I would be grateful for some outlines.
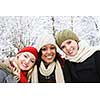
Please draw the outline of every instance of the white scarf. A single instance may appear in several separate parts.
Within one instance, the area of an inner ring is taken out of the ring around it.
[[[70,61],[80,63],[84,61],[89,57],[95,52],[98,50],[100,50],[100,46],[90,47],[88,46],[90,45],[86,45],[88,44],[84,41],[80,41],[79,44],[79,49],[77,54],[73,57],[67,56],[67,54],[65,58],[69,60]]]
[[[60,63],[58,61],[56,62],[51,63],[48,67],[47,70],[43,62],[41,60],[41,63],[39,69],[40,73],[45,76],[49,76],[51,73],[52,75],[52,73],[54,70],[55,68],[55,73],[56,83],[64,83],[64,78],[63,74]],[[37,66],[35,66],[33,74],[34,75],[33,78],[33,82],[36,83],[38,82],[37,70]]]
[[[38,83],[38,74],[37,69],[37,65],[35,65],[32,73],[32,77],[31,82],[34,83]]]

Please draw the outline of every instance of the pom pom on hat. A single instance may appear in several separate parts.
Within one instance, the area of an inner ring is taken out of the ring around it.
[[[31,46],[26,46],[28,47],[25,47],[19,50],[17,54],[24,52],[29,52],[33,54],[36,58],[37,60],[38,56],[38,52],[36,48]]]
[[[48,44],[52,44],[56,47],[57,47],[54,36],[51,34],[45,34],[41,36],[40,36],[37,41],[36,45],[38,52],[39,52],[42,47]]]
[[[70,39],[74,40],[78,43],[79,42],[79,38],[77,36],[74,32],[67,29],[65,30],[64,30],[55,34],[56,42],[59,47],[61,46],[62,42],[64,42],[66,40]]]

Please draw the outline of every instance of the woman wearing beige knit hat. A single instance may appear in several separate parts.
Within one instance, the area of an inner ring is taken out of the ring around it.
[[[89,46],[85,41],[81,40],[79,40],[78,36],[72,31],[71,31],[67,29],[65,30],[64,30],[60,32],[56,33],[55,38],[56,36],[56,42],[57,44],[60,48],[66,55],[65,60],[66,58],[66,62],[68,60],[72,63],[70,67],[71,75],[72,82],[100,82],[100,61],[97,59],[100,59],[100,48],[99,46],[95,47],[89,47]]]
[[[37,48],[39,53],[39,57],[37,62],[38,78],[38,82],[41,83],[63,83],[65,82],[63,72],[63,61],[60,56],[57,52],[57,46],[55,42],[55,40],[52,34],[45,34],[44,36],[40,36],[38,40],[37,41]],[[67,78],[68,83],[70,79],[71,78]]]

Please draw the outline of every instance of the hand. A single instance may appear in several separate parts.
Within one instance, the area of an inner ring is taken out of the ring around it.
[[[19,77],[15,75],[14,78],[14,80],[15,78],[18,83],[20,79]]]
[[[16,74],[14,75],[20,77],[20,70],[19,70],[15,67],[13,69],[12,67],[13,74]]]

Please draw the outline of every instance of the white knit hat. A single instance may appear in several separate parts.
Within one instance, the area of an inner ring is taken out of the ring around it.
[[[36,43],[36,47],[39,53],[40,50],[44,45],[51,44],[55,45],[57,47],[54,36],[51,34],[44,34],[46,35],[39,36]]]

